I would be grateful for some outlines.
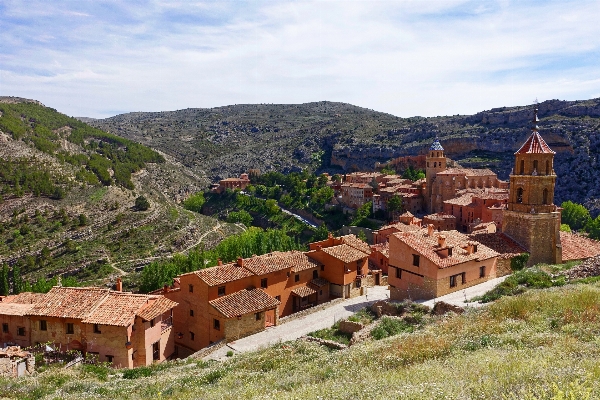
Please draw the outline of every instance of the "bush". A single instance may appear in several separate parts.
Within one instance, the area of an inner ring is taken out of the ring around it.
[[[183,202],[183,205],[185,209],[196,212],[201,213],[205,200],[204,196],[202,192],[199,192],[191,196]]]
[[[144,211],[148,210],[150,208],[150,204],[148,200],[143,196],[140,196],[136,198],[135,203],[135,207],[137,210]]]
[[[232,350],[228,350],[230,351],[227,351],[226,355],[228,356],[226,357],[231,357],[235,354],[234,353]]]
[[[396,335],[405,332],[412,332],[414,329],[414,327],[403,320],[384,316],[381,318],[381,322],[371,331],[371,334],[374,339],[379,340],[387,337]]]
[[[153,371],[150,367],[145,366],[141,366],[143,367],[140,367],[123,371],[123,378],[126,379],[136,379],[142,377],[147,377],[152,375]]]
[[[526,265],[528,261],[529,257],[529,253],[523,253],[517,256],[516,256],[511,259],[511,267],[512,271],[519,271],[523,269]]]

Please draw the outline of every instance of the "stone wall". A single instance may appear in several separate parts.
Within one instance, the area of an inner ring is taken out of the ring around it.
[[[227,342],[225,340],[221,340],[212,344],[207,347],[200,350],[190,355],[189,354],[189,358],[196,359],[201,359],[209,355],[215,351],[225,346]]]
[[[498,258],[497,261],[496,273],[496,277],[500,277],[512,274],[511,262],[512,258]]]
[[[339,330],[346,333],[354,333],[361,330],[365,327],[363,324],[356,322],[345,320],[341,320],[338,326],[338,330]]]
[[[319,311],[323,310],[332,306],[342,302],[346,299],[338,298],[328,302],[297,312],[288,316],[279,318],[279,324],[283,324],[306,316]]]
[[[337,342],[319,338],[308,336],[304,336],[299,339],[308,341],[315,342],[321,345],[327,346],[327,347],[340,350],[348,348],[349,347],[345,345]]]
[[[5,377],[18,377],[34,373],[35,365],[35,359],[34,355],[30,353],[28,357],[0,357],[0,376]],[[19,370],[18,366],[23,363],[25,366],[24,370],[19,374]]]
[[[560,219],[560,213],[556,212],[539,214],[535,214],[509,211],[504,211],[503,232],[527,249],[531,254],[527,265],[534,265],[541,262],[550,264],[561,263],[562,259],[559,249],[560,241],[559,233]]]

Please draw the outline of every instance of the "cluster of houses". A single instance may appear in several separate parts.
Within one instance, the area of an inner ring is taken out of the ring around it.
[[[310,243],[308,251],[275,252],[251,257],[180,275],[173,280],[173,284],[149,294],[124,293],[119,279],[115,289],[54,287],[46,294],[25,293],[0,298],[0,344],[26,347],[40,343],[50,343],[56,348],[92,353],[116,367],[130,368],[162,361],[171,357],[185,357],[213,344],[232,341],[279,324],[281,319],[336,298],[349,298],[361,295],[367,285],[389,285],[391,300],[431,299],[511,273],[511,259],[524,253],[530,253],[529,264],[552,263],[588,258],[600,254],[600,242],[560,231],[560,209],[552,203],[556,176],[552,168],[553,153],[533,126],[531,136],[515,154],[515,167],[510,176],[510,189],[489,170],[447,169],[442,145],[436,139],[425,158],[427,178],[424,182],[407,182],[394,176],[379,174],[349,174],[340,188],[342,198],[356,206],[370,198],[375,202],[374,185],[378,188],[378,201],[384,198],[386,191],[418,196],[423,207],[431,212],[420,219],[407,210],[393,223],[373,232],[372,243],[368,244],[351,234]],[[219,183],[224,188],[241,188],[249,182],[247,175],[239,179]]]

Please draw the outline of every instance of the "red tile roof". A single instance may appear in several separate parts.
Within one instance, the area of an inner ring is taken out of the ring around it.
[[[384,242],[386,243],[382,243],[376,244],[371,246],[371,249],[380,253],[387,258],[389,258],[389,242]]]
[[[381,232],[385,230],[393,230],[399,232],[404,232],[417,231],[420,229],[419,226],[415,225],[408,225],[398,222],[398,223],[387,225],[380,228],[377,232]]]
[[[322,248],[322,251],[337,259],[338,259],[347,264],[353,262],[369,257],[367,256],[369,255],[357,249],[346,244],[342,244],[340,245],[324,248]]]
[[[473,260],[486,260],[500,255],[495,251],[482,244],[478,244],[476,252],[470,254],[462,247],[466,247],[469,242],[474,242],[471,238],[454,230],[441,232],[436,232],[431,236],[428,235],[428,230],[424,229],[417,232],[399,233],[392,234],[397,238],[421,255],[428,259],[440,268],[444,268],[460,264]],[[444,258],[440,257],[436,251],[440,249],[438,242],[438,236],[444,236],[446,239],[446,247],[453,247],[452,256]]]
[[[562,260],[565,261],[587,259],[596,256],[600,254],[600,242],[581,235],[560,231],[560,237],[562,248]]]
[[[294,294],[300,297],[307,297],[311,295],[316,293],[316,290],[313,289],[306,286],[302,286],[297,288],[296,288],[291,291]]]
[[[545,153],[554,154],[556,153],[552,150],[550,148],[538,132],[534,131],[528,139],[515,154],[536,154]]]
[[[437,175],[453,175],[474,176],[497,176],[494,172],[488,169],[482,169],[460,168],[449,168],[449,169],[437,173]]]
[[[275,308],[280,302],[260,289],[247,290],[246,289],[209,301],[209,302],[216,310],[227,318],[232,318],[243,315],[262,311]]]
[[[292,273],[318,267],[320,264],[306,256],[303,252],[297,251],[290,251],[288,252],[275,252],[267,254],[261,256],[257,256],[243,260],[243,266],[256,275],[262,275],[281,270],[291,268]]]
[[[141,318],[147,321],[149,321],[155,318],[172,309],[179,304],[163,296],[157,297],[152,296],[148,303],[142,307],[142,309],[136,314]]]
[[[342,244],[346,244],[350,246],[367,254],[370,254],[371,250],[369,245],[365,242],[357,237],[353,234],[348,234],[350,235],[340,236],[339,239],[340,239]]]
[[[91,288],[53,287],[45,296],[43,302],[38,303],[27,313],[29,315],[68,318],[83,319],[92,311],[108,296],[109,290],[100,288]]]
[[[28,314],[28,313],[34,305],[34,304],[11,303],[7,303],[3,300],[0,304],[0,315],[23,316]]]
[[[490,248],[500,254],[499,259],[505,259],[514,257],[523,253],[527,253],[527,250],[511,238],[501,232],[491,233],[477,233],[476,232],[467,236],[472,239]]]
[[[111,292],[104,300],[81,321],[84,323],[119,326],[127,326],[133,324],[136,314],[141,307],[145,306],[149,299],[149,295],[137,295],[129,293],[117,292]]]
[[[23,292],[17,295],[9,296],[2,301],[6,302],[22,304],[34,304],[39,302],[43,300],[45,296],[45,293]]]
[[[327,285],[330,283],[329,281],[323,278],[314,278],[316,279],[312,279],[309,284],[314,285],[314,286],[319,288]]]
[[[254,275],[252,272],[245,268],[238,266],[236,262],[222,265],[196,271],[194,273],[209,286],[215,286],[252,276]]]
[[[441,213],[438,213],[434,214],[430,214],[423,217],[423,220],[427,219],[429,220],[433,220],[440,221],[456,219],[457,218],[453,215],[445,214]]]

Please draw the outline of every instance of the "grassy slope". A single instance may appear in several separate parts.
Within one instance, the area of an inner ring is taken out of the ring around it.
[[[0,380],[0,395],[18,398],[30,397],[65,398],[127,398],[228,399],[251,398],[364,398],[451,399],[562,398],[560,392],[571,392],[575,398],[600,398],[600,366],[597,361],[600,354],[600,284],[574,285],[540,291],[531,291],[519,296],[504,298],[482,310],[469,312],[461,316],[447,316],[417,332],[355,346],[348,350],[335,352],[311,343],[296,342],[279,345],[257,352],[237,356],[225,363],[183,362],[164,364],[150,378],[122,379],[119,372],[103,381],[89,371],[47,371],[35,377],[18,380]]]

